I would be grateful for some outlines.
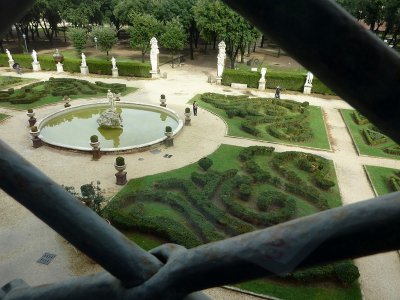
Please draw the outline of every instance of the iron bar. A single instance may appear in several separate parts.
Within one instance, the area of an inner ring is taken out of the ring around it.
[[[92,211],[28,162],[21,156],[13,151],[10,147],[0,140],[0,187],[12,197],[19,202],[85,254],[97,262],[105,269],[124,283],[130,286],[140,284],[155,274],[162,265],[157,259],[136,245]]]
[[[291,56],[311,71],[341,97],[352,105],[393,139],[400,143],[400,124],[398,120],[400,113],[400,101],[398,101],[400,94],[400,62],[399,55],[368,30],[364,29],[356,20],[333,1],[327,0],[222,0],[237,11],[264,33],[275,41]]]

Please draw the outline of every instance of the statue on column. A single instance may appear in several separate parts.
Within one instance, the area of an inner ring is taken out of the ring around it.
[[[82,51],[81,56],[82,60],[81,65],[82,67],[86,67],[87,66],[86,61],[86,57],[84,53]]]
[[[157,39],[154,36],[150,41],[151,46],[150,55],[150,60],[152,69],[151,72],[153,74],[157,74],[158,72],[158,57],[159,51]]]
[[[116,60],[113,56],[111,59],[112,64],[112,68],[114,69],[118,68],[116,66]]]
[[[34,50],[33,50],[31,55],[33,59],[33,63],[38,63],[37,56],[37,52]]]
[[[222,77],[223,72],[224,70],[226,54],[226,45],[224,41],[221,41],[218,45],[219,51],[217,59],[218,59],[217,66],[217,77]]]
[[[260,81],[265,81],[266,80],[265,77],[267,70],[267,68],[261,68],[261,76]]]
[[[308,71],[306,80],[306,84],[311,85],[312,85],[313,78],[313,74],[309,71]]]

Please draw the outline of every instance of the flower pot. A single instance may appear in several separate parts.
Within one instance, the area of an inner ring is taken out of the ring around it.
[[[190,119],[191,115],[190,111],[189,113],[184,113],[184,114],[186,118],[186,119]]]
[[[35,112],[29,113],[28,111],[27,115],[30,119],[31,118],[35,116]]]
[[[114,165],[115,169],[119,172],[123,172],[126,168],[127,165],[126,164],[121,166],[116,165],[115,163]]]
[[[56,63],[62,63],[64,58],[64,56],[63,55],[59,53],[55,53],[54,55],[53,53],[53,58]]]
[[[99,148],[100,142],[90,142],[90,144],[94,150],[100,149]]]
[[[32,138],[37,138],[40,134],[40,130],[36,131],[30,131],[30,136],[31,134]]]
[[[169,137],[168,138],[172,137],[172,134],[174,133],[170,132],[165,132],[165,134],[164,132],[165,136]]]

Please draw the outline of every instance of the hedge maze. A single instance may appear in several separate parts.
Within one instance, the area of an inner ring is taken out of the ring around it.
[[[395,142],[385,135],[374,125],[366,118],[358,112],[353,110],[341,110],[342,115],[351,133],[353,140],[357,146],[360,154],[388,157],[395,158],[400,158],[400,147]]]
[[[366,170],[371,181],[377,196],[381,196],[389,193],[394,192],[400,191],[400,170],[396,169],[382,167],[374,166],[363,166]]]
[[[325,139],[329,149],[329,142],[327,141],[325,128],[323,124],[322,114],[319,121],[321,125],[318,132],[310,124],[315,121],[314,114],[311,117],[312,109],[316,109],[320,112],[319,108],[314,107],[310,107],[308,102],[299,103],[291,100],[287,100],[264,98],[250,98],[247,96],[235,96],[210,93],[201,94],[201,101],[211,105],[224,113],[228,119],[238,120],[239,124],[239,129],[243,132],[255,138],[271,141],[280,142],[318,147],[320,142]]]
[[[162,179],[153,180],[149,179],[147,184],[140,183],[134,188],[129,187],[134,180],[110,202],[103,212],[104,216],[110,220],[116,227],[147,233],[189,248],[270,226],[338,205],[340,197],[335,182],[334,171],[330,162],[323,158],[308,153],[294,152],[275,153],[273,147],[252,146],[247,148],[240,148],[234,166],[241,166],[235,169],[221,170],[209,158],[200,160],[197,166],[193,165],[185,167],[189,169],[186,177],[174,177],[175,171],[163,174]],[[313,272],[309,274],[287,276],[295,281],[306,281],[316,276]],[[335,269],[332,265],[326,278],[333,276]],[[231,151],[231,146],[222,146],[219,151]],[[347,263],[351,269],[353,264]]]
[[[126,91],[126,85],[114,83],[112,84],[108,84],[101,82],[95,82],[95,84],[82,80],[67,78],[55,78],[51,77],[48,81],[42,82],[36,82],[15,90],[11,88],[6,91],[0,91],[0,102],[7,102],[15,105],[22,104],[30,104],[38,101],[45,97],[54,96],[60,96],[60,101],[64,95],[70,96],[77,95],[81,95],[83,96],[88,95],[92,96],[100,94],[105,95],[109,89],[114,92],[118,93]]]

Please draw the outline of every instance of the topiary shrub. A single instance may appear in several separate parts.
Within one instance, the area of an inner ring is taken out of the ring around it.
[[[165,128],[165,132],[172,132],[172,127],[170,126],[166,126]]]
[[[360,276],[360,274],[358,268],[352,263],[348,261],[337,263],[334,266],[334,270],[336,275],[339,282],[345,286],[349,286],[350,285],[357,280]]]
[[[246,201],[249,200],[249,199],[251,195],[251,186],[247,184],[241,184],[239,187],[239,196],[241,199]]]
[[[99,142],[98,141],[98,136],[97,135],[93,135],[90,137],[90,141],[93,143]]]
[[[37,132],[38,130],[37,126],[32,126],[31,128],[31,132]]]
[[[212,166],[213,162],[210,158],[206,157],[201,158],[198,162],[199,166],[205,171],[206,171]]]
[[[117,166],[123,166],[125,165],[125,161],[123,157],[117,157],[116,160],[116,162],[115,162]]]
[[[26,111],[29,113],[33,113],[33,108],[32,110],[31,108]]]
[[[185,108],[185,113],[190,113],[190,108],[188,107]]]

